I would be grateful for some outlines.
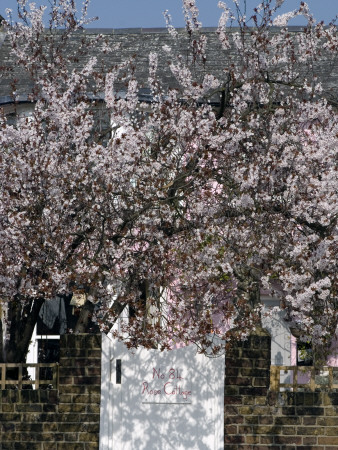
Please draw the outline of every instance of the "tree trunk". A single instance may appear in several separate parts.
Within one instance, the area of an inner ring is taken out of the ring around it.
[[[1,362],[14,363],[23,363],[26,361],[26,357],[40,309],[44,300],[42,299],[30,299],[24,298],[22,299],[17,296],[8,304],[8,324],[7,335],[9,335],[9,339],[2,344],[2,352],[0,356]]]

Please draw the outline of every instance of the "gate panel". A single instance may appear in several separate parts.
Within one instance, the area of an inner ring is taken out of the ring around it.
[[[100,450],[167,450],[171,449],[184,450],[188,449],[201,450],[223,450],[224,416],[224,357],[212,358],[197,354],[195,346],[163,352],[141,348],[130,351],[121,342],[114,342],[103,336],[100,443]]]

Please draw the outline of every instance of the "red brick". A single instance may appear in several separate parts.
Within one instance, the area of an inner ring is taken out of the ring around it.
[[[338,415],[335,417],[321,417],[317,419],[317,424],[321,426],[333,427],[337,427],[338,425]]]
[[[234,406],[225,406],[224,408],[225,416],[239,415],[238,414],[238,408]],[[1,419],[1,413],[0,415],[0,421]]]
[[[274,440],[274,436],[260,436],[260,443],[263,444],[272,444]]]
[[[224,446],[224,450],[252,450],[252,446],[251,445],[247,445],[243,444],[242,445],[238,444],[225,444]]]
[[[294,426],[284,426],[286,427],[282,427],[281,430],[283,435],[294,435],[296,431]],[[303,434],[301,433],[296,433],[299,434]]]
[[[225,443],[234,444],[239,444],[244,443],[244,436],[238,435],[225,435],[224,437],[224,441]]]
[[[238,430],[238,427],[235,425],[225,425],[224,429],[224,433],[227,435],[232,435],[237,434]]]
[[[254,450],[280,450],[280,446],[278,445],[267,445],[269,446],[261,445],[255,445],[251,448]]]
[[[270,416],[260,416],[259,419],[259,423],[262,424],[272,424],[274,419],[272,415]]]
[[[274,439],[275,444],[292,444],[301,445],[302,441],[302,438],[299,436],[275,436]]]
[[[248,377],[226,377],[225,383],[226,382],[227,385],[246,386],[248,386],[250,385],[252,380]]]
[[[296,416],[276,416],[275,419],[275,424],[280,426],[289,425],[295,425],[300,424],[301,420],[302,419]]]
[[[269,383],[271,381],[267,378],[255,378],[253,384],[253,386],[258,387],[265,387],[269,386]]]
[[[320,418],[314,417],[303,417],[303,425],[316,425],[317,421],[321,419]]]
[[[303,439],[303,445],[316,445],[317,443],[317,437],[315,436],[304,436]]]
[[[249,425],[240,425],[238,428],[238,433],[241,435],[253,434],[253,427]]]
[[[87,376],[83,376],[77,377],[79,376],[74,376],[73,379],[74,380],[74,384],[87,384],[91,385],[95,384],[100,385],[101,383],[101,378],[98,376],[93,376],[91,377]]]
[[[259,436],[255,435],[251,435],[247,434],[249,435],[245,435],[245,442],[248,444],[255,444],[259,443]]]
[[[301,427],[297,427],[297,435],[301,435],[305,436],[310,435],[324,435],[325,433],[324,427],[317,427],[319,426],[313,427],[305,427],[299,426]]]
[[[242,424],[244,422],[244,418],[241,416],[225,416],[224,420],[224,424],[226,425],[229,424]]]
[[[318,439],[318,444],[321,445],[334,445],[338,446],[338,436],[329,436],[325,437],[319,436]]]
[[[243,400],[241,396],[225,396],[224,399],[224,404],[227,405],[238,404],[242,404],[242,402]]]
[[[240,359],[230,358],[226,358],[226,362],[225,363],[226,367],[242,367],[251,368],[253,365],[253,361],[249,359]],[[225,379],[225,384],[227,384],[227,379]]]
[[[251,416],[246,416],[245,419],[245,423],[248,424],[258,424],[259,418],[259,416],[253,415]]]
[[[325,429],[325,434],[329,436],[338,436],[338,427],[326,427]],[[320,433],[323,434],[324,434],[324,433]]]

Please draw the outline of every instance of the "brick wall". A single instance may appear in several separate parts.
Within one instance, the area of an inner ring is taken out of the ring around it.
[[[293,450],[297,449],[310,450],[338,450],[338,392],[284,392],[279,394],[268,391],[270,372],[270,336],[262,330],[259,335],[251,336],[247,341],[240,344],[227,353],[226,362],[225,395],[225,450]]]
[[[0,390],[0,450],[91,450],[98,449],[99,443],[99,438],[101,350],[101,335],[66,335],[61,337],[60,348],[59,390]]]
[[[225,450],[293,450],[297,449],[310,450],[338,450],[338,392],[287,392],[280,394],[269,392],[270,359],[270,337],[263,331],[228,351],[226,360],[225,397]],[[60,377],[59,390],[0,390],[0,450],[91,450],[98,449],[99,441],[100,370],[101,358],[101,337],[97,335],[68,335],[61,338]]]

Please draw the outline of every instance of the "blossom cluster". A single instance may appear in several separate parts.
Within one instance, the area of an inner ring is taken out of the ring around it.
[[[318,343],[328,342],[337,330],[337,223],[338,210],[337,173],[338,122],[335,108],[326,97],[315,73],[320,61],[332,57],[338,50],[336,27],[315,26],[304,4],[301,10],[310,20],[302,32],[293,35],[285,26],[292,13],[274,22],[266,5],[261,10],[261,27],[248,28],[243,19],[238,30],[227,32],[227,22],[232,16],[223,2],[218,34],[227,62],[221,79],[204,71],[208,43],[201,30],[196,1],[184,0],[183,4],[190,36],[189,48],[195,65],[201,64],[201,72],[196,71],[172,49],[166,48],[169,66],[179,88],[169,89],[158,76],[158,57],[154,52],[149,55],[149,85],[153,98],[151,104],[138,102],[139,85],[130,61],[101,70],[100,56],[85,59],[90,45],[112,53],[120,51],[112,44],[111,50],[100,36],[78,49],[72,49],[72,36],[85,22],[84,17],[77,22],[72,2],[59,0],[53,10],[50,31],[43,30],[43,8],[24,9],[25,23],[6,28],[15,59],[33,81],[30,97],[34,106],[29,117],[17,114],[14,124],[4,114],[0,118],[0,296],[11,304],[17,298],[24,304],[33,300],[51,298],[56,294],[85,293],[89,302],[96,304],[95,319],[103,329],[112,324],[125,307],[129,307],[131,317],[118,332],[133,346],[140,344],[165,348],[176,342],[198,342],[203,348],[214,333],[227,341],[230,327],[240,336],[245,336],[259,320],[259,295],[263,285],[279,296],[291,325]],[[89,92],[104,93],[104,102],[94,101]],[[83,67],[73,66],[80,50],[83,57]],[[216,109],[209,102],[217,93],[220,105]],[[127,87],[124,95],[117,94],[119,82]],[[175,42],[179,36],[169,23],[170,34]],[[284,27],[277,32],[271,27],[276,23]]]

